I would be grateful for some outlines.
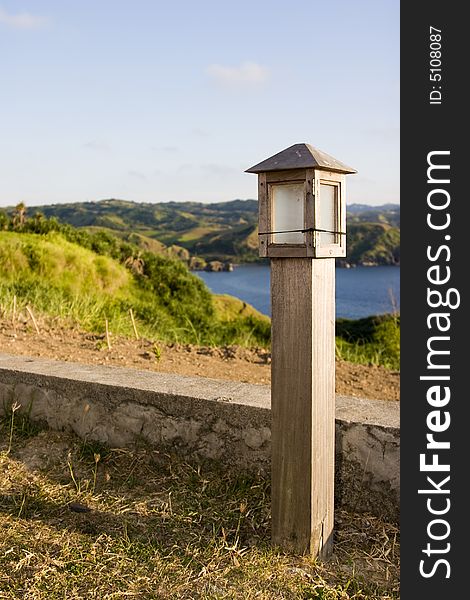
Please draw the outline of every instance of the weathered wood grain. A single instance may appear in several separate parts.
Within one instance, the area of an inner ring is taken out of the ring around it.
[[[306,229],[315,227],[315,173],[314,169],[306,169],[305,190],[305,225]],[[313,257],[315,252],[314,245],[314,232],[309,230],[306,234],[306,238],[307,256]]]
[[[305,179],[305,169],[294,169],[292,170],[285,170],[269,172],[270,171],[266,172],[266,179],[268,183],[277,183],[298,181],[301,182]]]
[[[295,553],[307,553],[325,558],[330,554],[332,546],[334,486],[334,362],[335,285],[334,259],[281,258],[271,260],[272,333],[272,543]]]
[[[266,179],[266,173],[260,173],[258,176],[258,203],[259,225],[259,233],[267,232],[271,230],[270,225],[270,212],[268,208],[268,193]],[[268,255],[268,243],[271,235],[259,235],[259,257],[265,257]]]
[[[268,244],[268,256],[273,258],[286,257],[307,257],[307,249],[305,245],[273,244]]]

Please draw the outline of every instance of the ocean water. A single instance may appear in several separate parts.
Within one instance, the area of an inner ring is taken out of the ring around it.
[[[348,269],[336,268],[336,316],[355,319],[394,311],[399,309],[400,303],[400,267],[381,266],[377,267],[359,267]],[[197,272],[197,275],[203,279],[211,291],[218,294],[228,294],[235,296],[252,305],[264,314],[270,315],[270,267],[263,265],[242,265],[237,267],[231,272]]]

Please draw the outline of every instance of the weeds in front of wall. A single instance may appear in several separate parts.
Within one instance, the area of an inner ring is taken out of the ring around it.
[[[75,487],[75,489],[79,494],[81,491],[81,487],[80,482],[78,482],[75,476],[72,459],[72,454],[70,450],[67,456],[67,465],[69,472],[70,477]]]
[[[270,545],[270,486],[268,477],[233,473],[215,463],[196,464],[152,449],[111,449],[90,440],[84,442],[67,433],[45,432],[39,438],[28,440],[36,456],[47,456],[43,465],[31,470],[15,455],[15,444],[10,456],[0,455],[1,468],[8,471],[8,479],[0,481],[0,570],[3,574],[2,591],[14,600],[23,597],[25,590],[37,600],[57,600],[74,596],[78,588],[82,597],[193,598],[242,598],[246,600],[270,600],[274,598],[341,600],[397,600],[399,596],[399,556],[398,527],[370,515],[355,515],[337,510],[333,561],[324,564],[306,557],[286,555]]]
[[[16,411],[22,406],[15,402],[11,405],[10,412],[10,422],[9,437],[9,441],[8,448],[6,452],[7,455],[10,454],[12,446],[13,437],[13,433],[15,420],[15,415]]]
[[[3,408],[3,416],[0,417],[0,425],[7,428],[9,441],[6,452],[7,456],[11,452],[13,441],[15,437],[22,438],[27,438],[35,436],[40,431],[44,428],[42,425],[32,421],[30,416],[32,405],[30,404],[26,411],[20,411],[22,405],[15,400],[9,405],[5,404]]]

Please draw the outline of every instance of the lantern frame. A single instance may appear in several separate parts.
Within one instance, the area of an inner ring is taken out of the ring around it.
[[[299,170],[259,173],[259,250],[260,256],[273,258],[288,257],[346,257],[346,217],[345,194],[345,176],[336,172],[321,171],[316,169]],[[274,193],[277,186],[288,185],[303,184],[303,192],[304,216],[303,221],[304,239],[303,243],[283,243],[275,239],[276,234],[283,233],[275,229],[275,216]],[[335,212],[334,216],[335,226],[332,232],[335,237],[334,242],[326,244],[322,241],[321,220],[321,185],[332,185],[335,189]]]
[[[273,258],[292,257],[333,258],[346,256],[346,211],[345,174],[357,172],[355,170],[341,163],[336,159],[306,144],[296,144],[246,171],[258,174],[259,228],[259,256]],[[282,243],[279,235],[284,232],[276,229],[274,194],[277,186],[299,184],[303,186],[303,226],[292,230],[284,230],[285,233],[303,232],[303,243]],[[332,229],[325,227],[321,191],[324,185],[335,187]],[[334,235],[333,240],[326,241],[324,237],[329,234]]]

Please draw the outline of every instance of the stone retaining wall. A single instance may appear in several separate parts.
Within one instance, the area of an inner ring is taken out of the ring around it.
[[[131,445],[140,439],[155,447],[171,449],[190,459],[215,459],[241,470],[268,472],[270,467],[270,387],[264,386],[114,367],[94,366],[0,354],[0,414],[17,402],[33,421],[40,421],[57,430],[73,430],[79,437],[103,442],[115,447]],[[399,403],[336,396],[336,504],[343,508],[369,512],[396,521],[399,514]]]

